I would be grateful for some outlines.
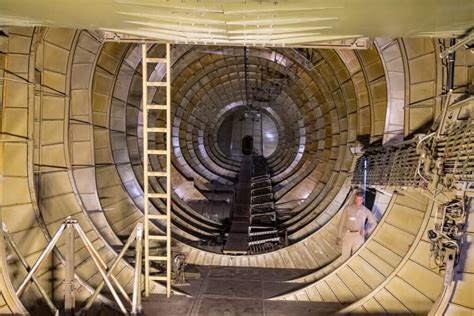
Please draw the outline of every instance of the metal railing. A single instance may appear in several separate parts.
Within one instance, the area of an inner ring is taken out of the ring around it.
[[[34,284],[54,315],[59,315],[59,310],[54,304],[34,274],[52,251],[62,235],[65,235],[65,276],[63,284],[64,288],[64,311],[65,315],[73,315],[76,308],[75,303],[75,266],[74,262],[75,246],[75,234],[77,233],[103,279],[94,292],[87,300],[79,313],[86,314],[96,300],[105,284],[117,305],[115,308],[123,314],[127,314],[136,315],[141,312],[141,282],[143,226],[142,222],[137,224],[118,255],[109,267],[104,261],[76,220],[68,217],[60,226],[34,264],[30,267],[11,236],[5,224],[3,224],[3,234],[7,244],[11,248],[27,271],[29,272],[16,291],[16,294],[19,298],[25,291],[30,282]],[[118,264],[121,260],[134,241],[136,241],[135,248],[135,263],[132,299],[130,298],[113,273]],[[129,305],[129,310],[125,306],[124,301]]]
[[[352,180],[352,184],[362,186],[365,184],[369,186],[419,186],[421,183],[421,179],[417,173],[417,170],[420,157],[416,150],[417,144],[417,139],[413,139],[390,147],[369,148],[357,161]]]
[[[449,106],[450,91],[436,130],[424,136],[419,136],[401,143],[387,147],[368,148],[362,156],[357,160],[352,179],[352,185],[364,186],[405,186],[426,188],[430,186],[435,193],[442,190],[450,191],[454,190],[460,192],[467,191],[472,192],[474,184],[474,117],[471,112],[474,107],[474,100],[473,96]]]

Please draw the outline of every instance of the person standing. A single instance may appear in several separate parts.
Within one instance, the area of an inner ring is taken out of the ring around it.
[[[340,245],[342,240],[342,252],[341,257],[344,261],[356,252],[364,242],[366,236],[370,235],[375,228],[377,222],[371,211],[363,205],[363,191],[357,191],[355,194],[354,202],[355,203],[344,208],[339,224],[337,237],[336,240],[336,244]],[[369,228],[365,229],[365,221],[368,220]]]

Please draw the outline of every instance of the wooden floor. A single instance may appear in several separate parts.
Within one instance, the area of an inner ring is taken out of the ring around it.
[[[300,316],[313,315],[326,315],[341,309],[343,305],[335,303],[270,301],[269,298],[292,289],[296,285],[291,283],[285,283],[285,281],[308,273],[308,270],[281,269],[221,267],[197,267],[201,274],[199,279],[191,280],[191,285],[180,287],[180,290],[187,292],[190,296],[176,295],[168,299],[163,295],[153,295],[143,301],[144,315],[170,315],[177,316],[183,315],[192,316],[199,315],[232,316],[243,315],[247,316],[274,315],[296,315]]]

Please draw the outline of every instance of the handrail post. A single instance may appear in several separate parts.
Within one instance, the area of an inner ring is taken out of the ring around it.
[[[70,316],[74,316],[75,306],[75,295],[74,272],[75,268],[74,259],[74,255],[75,251],[74,246],[75,233],[74,225],[78,222],[75,220],[69,219],[66,221],[65,238],[66,243],[65,262],[65,268],[64,291],[64,303],[65,315]]]
[[[143,224],[137,224],[136,243],[135,252],[136,250],[135,262],[134,283],[133,290],[132,309],[131,314],[136,315],[141,309],[141,282],[142,248]]]

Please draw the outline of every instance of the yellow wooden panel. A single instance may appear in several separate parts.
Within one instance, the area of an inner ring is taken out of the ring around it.
[[[27,177],[27,143],[3,143],[3,157],[8,158],[4,160],[3,171],[3,176],[12,176]]]
[[[29,228],[37,226],[37,220],[33,208],[32,204],[19,204],[21,205],[6,206],[2,206],[1,210],[1,214],[2,220],[7,226],[8,232],[13,233],[29,229]]]
[[[68,215],[77,214],[82,212],[82,211],[78,204],[76,195],[72,193],[62,195],[41,200],[42,210],[43,210],[42,214],[44,221],[48,224],[62,219]]]
[[[46,173],[41,176],[41,194],[42,198],[48,198],[67,193],[72,192],[68,171],[62,171],[60,172]]]
[[[339,302],[344,303],[351,303],[357,300],[353,293],[354,290],[347,287],[336,274],[333,274],[329,276],[329,277],[325,279],[326,282],[330,287],[333,292],[337,297]],[[358,297],[363,295],[363,293],[358,293]]]
[[[380,314],[385,313],[385,311],[381,305],[373,298],[363,304],[364,308],[366,309],[367,313],[372,314]]]
[[[414,235],[416,235],[420,228],[420,226],[424,216],[424,213],[413,209],[409,207],[396,204],[394,204],[391,211],[385,221],[393,225]]]
[[[300,292],[299,292],[295,294],[298,301],[308,301],[309,299],[308,294],[307,296],[306,291],[302,291]]]
[[[121,180],[119,176],[116,171],[116,167],[114,166],[108,166],[106,167],[97,167],[96,170],[96,177],[97,185],[99,189],[116,184],[121,184]]]
[[[291,294],[287,296],[284,298],[284,300],[289,301],[297,301],[297,298],[295,294]]]
[[[73,124],[70,126],[72,130],[72,139],[74,142],[91,141],[92,139],[92,130],[91,126],[84,124]]]
[[[192,248],[188,248],[189,252],[186,253],[186,260],[190,262],[195,262],[195,260],[197,256],[198,252],[199,251]]]
[[[310,301],[319,301],[319,302],[323,301],[322,297],[321,296],[315,287],[311,287],[307,289],[306,288],[306,293]]]
[[[399,301],[389,292],[385,289],[385,288],[380,291],[374,296],[377,301],[383,308],[387,313],[392,314],[402,314],[406,313],[407,314],[411,312]]]
[[[44,165],[64,167],[66,167],[65,154],[65,150],[64,145],[62,142],[61,144],[53,145],[49,145],[41,147],[41,163]]]
[[[319,293],[325,302],[338,302],[337,298],[326,283],[327,282],[321,281],[323,282],[319,282],[316,284],[316,288]]]
[[[90,108],[89,95],[88,90],[72,90],[71,93],[71,104],[70,106],[72,115],[75,116],[84,115],[88,115],[91,110]]]
[[[366,82],[362,72],[358,72],[360,73],[355,74],[352,79],[356,93],[357,100],[358,102],[358,106],[359,108],[363,106],[365,106],[369,104],[368,94]]]
[[[391,273],[393,272],[394,268],[383,259],[366,248],[363,248],[359,254],[362,258],[370,264],[378,271],[385,276],[387,276]]]
[[[398,254],[398,255],[403,256],[406,254],[412,243],[414,239],[414,235],[408,233],[399,229],[398,228],[387,223],[383,223],[383,227],[378,231],[374,237],[374,239],[382,245]]]
[[[446,308],[445,315],[451,316],[449,315],[462,316],[470,316],[474,315],[474,310],[469,308],[451,303],[452,304],[449,304],[447,310]]]
[[[10,36],[8,42],[8,52],[11,53],[29,54],[31,46],[31,42],[32,38],[29,35],[27,36],[13,35],[15,36]]]
[[[424,55],[413,59],[409,61],[410,75],[410,83],[416,83],[428,81],[431,81],[435,79],[436,65],[436,60],[434,55],[428,54],[430,55]]]
[[[426,241],[420,240],[415,250],[411,256],[410,255],[410,259],[427,268],[433,267],[434,265],[433,260],[430,256],[430,247],[431,247],[430,243]],[[436,267],[435,270],[433,271],[436,271]]]
[[[29,184],[27,178],[21,178],[5,176],[3,178],[3,198],[2,205],[12,205],[30,203],[30,195]]]
[[[100,192],[101,199],[107,199],[106,204],[108,205],[113,204],[118,202],[124,198],[123,189],[124,188],[120,185],[113,185],[115,186],[111,186],[104,188],[102,188]]]
[[[456,289],[452,299],[453,303],[457,304],[474,309],[474,292],[473,288],[474,282],[474,275],[472,274],[464,273],[461,280],[457,282]]]
[[[12,312],[6,303],[5,299],[4,299],[3,295],[0,295],[0,314],[12,314]]]
[[[288,253],[289,253],[291,258],[295,264],[296,266],[296,268],[302,269],[309,268],[306,263],[306,260],[307,262],[308,258],[302,258],[300,257],[300,253],[296,251],[295,247],[289,247],[288,249]]]
[[[407,55],[407,57],[410,59],[426,54],[432,53],[434,51],[433,42],[431,39],[427,38],[405,38],[404,37],[403,42]]]
[[[65,92],[66,86],[66,75],[62,73],[59,73],[47,70],[43,70],[43,77],[44,85],[49,88],[62,92]]]
[[[114,56],[107,54],[100,54],[100,56],[98,62],[99,65],[108,71],[112,73],[116,73],[120,64],[121,60],[120,60]]]
[[[433,271],[426,268],[412,261],[408,261],[403,267],[401,271],[398,274],[401,278],[417,289],[432,300],[435,301],[442,290],[443,286],[443,278],[439,275]]]
[[[425,211],[427,203],[427,198],[420,194],[405,192],[404,191],[402,196],[401,194],[396,195],[396,198],[395,203],[399,205],[402,205],[417,209],[421,211]]]
[[[368,263],[359,256],[355,256],[350,259],[348,265],[367,285],[373,289],[379,285],[385,279],[384,276]]]
[[[282,268],[280,267],[284,267],[284,265],[281,252],[279,250],[274,257],[274,261],[275,267]]]
[[[466,237],[464,245],[469,245],[468,251],[466,251],[466,255],[463,264],[463,268],[461,269],[465,272],[468,272],[472,274],[474,274],[474,249],[472,245],[473,245],[474,241],[474,234],[470,233],[466,235]],[[474,214],[471,212],[471,214],[467,215],[471,218],[474,218]],[[474,220],[470,222],[474,224]],[[474,225],[472,226],[469,227],[474,227]],[[467,224],[470,225],[470,223]]]
[[[27,109],[17,108],[5,108],[3,112],[3,128],[2,132],[22,137],[28,137],[28,114]]]
[[[360,299],[364,297],[370,292],[370,288],[368,286],[360,277],[356,275],[347,267],[342,267],[337,273],[337,274],[344,283],[358,299]]]
[[[360,64],[359,60],[355,54],[356,53],[352,50],[338,50],[337,52],[346,66],[352,74],[360,70]]]
[[[44,55],[43,54],[44,62],[44,68],[56,72],[63,73],[67,73],[67,67],[69,52],[67,49],[61,48],[45,41],[43,43]]]
[[[88,141],[84,142],[75,142],[72,144],[73,152],[73,164],[78,165],[93,165],[94,162],[92,152],[93,152],[92,143]]]
[[[291,257],[288,252],[288,249],[283,249],[280,253],[282,257],[283,261],[285,267],[295,268],[294,262],[291,259]]]
[[[71,45],[76,31],[75,29],[65,28],[48,28],[44,39],[59,46],[68,49]]]
[[[94,76],[94,80],[93,89],[94,92],[93,97],[93,111],[104,112],[106,111],[108,104],[100,102],[99,103],[95,101],[99,101],[94,98],[101,96],[107,96],[111,93],[114,82],[113,78],[110,74],[103,71],[97,71]]]
[[[21,253],[25,256],[43,250],[46,246],[47,242],[43,236],[43,233],[39,227],[35,227],[28,230],[26,230],[16,233],[12,234],[14,241],[18,247]],[[35,260],[39,256],[35,256]]]
[[[408,308],[411,312],[421,314],[427,314],[433,305],[433,301],[418,291],[413,287],[398,277],[395,277],[387,284],[386,289],[392,293],[402,304]]]

